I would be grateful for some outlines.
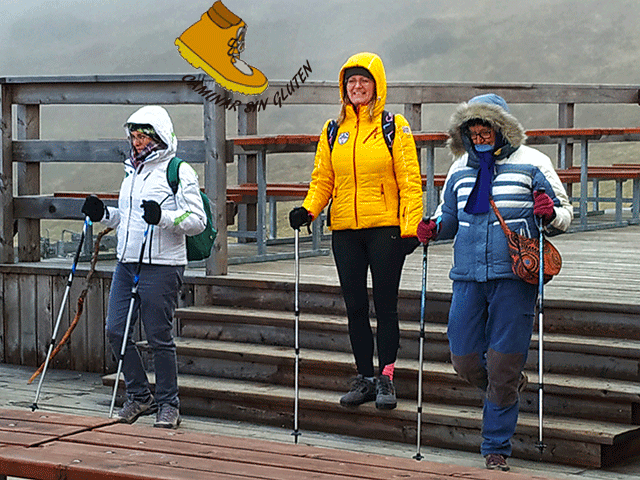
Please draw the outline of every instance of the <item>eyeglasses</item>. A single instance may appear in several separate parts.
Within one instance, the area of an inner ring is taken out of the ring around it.
[[[366,77],[356,75],[349,78],[346,83],[347,86],[352,87],[358,84],[359,83],[363,86],[367,86],[371,84],[372,80]]]
[[[482,130],[484,131],[476,132],[468,131],[468,134],[471,140],[473,141],[479,137],[481,139],[487,141],[485,140],[490,140],[493,133],[493,130]]]
[[[147,140],[151,140],[151,139],[148,135],[141,133],[137,132],[133,132],[130,134],[131,140],[132,141],[138,141],[143,142]]]

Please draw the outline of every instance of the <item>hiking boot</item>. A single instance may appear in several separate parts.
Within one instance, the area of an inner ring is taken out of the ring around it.
[[[179,413],[179,409],[173,406],[168,404],[164,404],[159,408],[154,425],[154,427],[163,428],[169,428],[176,429],[181,422],[181,418]]]
[[[152,396],[148,403],[144,403],[134,400],[126,400],[122,407],[113,417],[121,423],[133,424],[140,416],[154,414],[157,410],[157,405]]]
[[[366,402],[376,400],[376,384],[359,374],[352,382],[350,391],[340,398],[340,405],[347,407],[356,407]]]
[[[201,68],[223,87],[247,95],[256,95],[261,93],[268,87],[268,81],[261,71],[240,60],[240,53],[244,50],[247,25],[241,19],[226,8],[221,1],[216,1],[209,10],[202,15],[201,19],[186,30],[176,39],[175,44],[178,48],[180,55],[195,68]]]
[[[489,454],[485,456],[485,464],[487,469],[494,470],[509,471],[510,468],[507,464],[505,455],[495,454]]]
[[[385,375],[380,375],[377,380],[376,397],[376,408],[381,409],[388,410],[396,408],[397,402],[395,388],[391,379]]]
[[[523,372],[521,372],[520,375],[518,383],[517,388],[518,393],[521,393],[525,389],[528,384],[528,379],[527,375]]]

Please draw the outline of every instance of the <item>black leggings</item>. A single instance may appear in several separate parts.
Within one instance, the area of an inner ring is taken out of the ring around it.
[[[384,367],[395,362],[399,345],[399,331],[397,307],[400,278],[405,256],[402,252],[399,227],[380,227],[367,229],[334,231],[332,235],[332,248],[347,311],[350,339],[358,373],[368,377],[375,375],[373,363],[374,341],[369,316],[369,300],[367,286],[367,272],[370,267],[372,278],[374,307],[377,319],[377,331],[378,365],[380,374]]]

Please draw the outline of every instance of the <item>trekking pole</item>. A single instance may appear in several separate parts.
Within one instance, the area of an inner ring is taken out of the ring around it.
[[[131,322],[138,290],[140,273],[147,239],[150,230],[153,231],[153,225],[149,224],[144,233],[139,259],[133,281],[133,285],[131,291],[131,298],[125,326],[123,334],[123,339],[117,369],[109,412],[109,418],[112,418],[121,370],[126,349]]]
[[[57,318],[53,331],[45,361],[43,370],[37,388],[34,401],[31,407],[32,411],[34,411],[38,408],[37,404],[50,359],[52,351],[55,345],[57,335],[65,305],[67,301],[70,290],[81,252],[86,235],[88,227],[92,223],[89,217],[85,216],[83,228],[77,250],[74,258],[72,267],[69,275]]]
[[[295,339],[294,343],[295,353],[295,368],[294,383],[295,387],[294,408],[294,430],[292,434],[294,437],[294,441],[297,445],[300,434],[298,425],[299,405],[299,355],[300,351],[299,346],[299,293],[300,271],[299,238],[299,228],[295,229],[294,254],[295,273],[294,300],[295,324],[294,333]]]
[[[421,304],[420,317],[419,361],[418,382],[417,405],[417,428],[416,432],[417,440],[417,450],[416,454],[413,458],[418,461],[422,460],[421,449],[421,436],[422,414],[422,400],[423,394],[422,390],[423,378],[423,359],[425,332],[426,295],[427,287],[427,275],[428,241],[423,247],[422,270]]]
[[[539,400],[539,431],[538,442],[536,446],[542,456],[546,446],[543,442],[543,392],[544,388],[543,375],[543,327],[544,305],[544,242],[543,217],[537,216],[539,232],[539,267],[538,290],[538,338],[539,386],[538,392]],[[542,188],[537,191],[544,194],[545,190]]]

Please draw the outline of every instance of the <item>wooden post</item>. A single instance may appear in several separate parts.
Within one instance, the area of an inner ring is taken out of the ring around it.
[[[412,131],[416,132],[422,130],[422,124],[421,120],[422,114],[422,104],[404,104],[404,115],[411,127]],[[422,149],[417,147],[417,151],[418,161],[422,167]]]
[[[557,164],[559,169],[565,169],[571,167],[573,164],[573,144],[568,142],[566,139],[562,139],[558,147],[558,159]],[[571,103],[561,103],[558,107],[558,128],[574,128],[574,114],[575,104]]]
[[[40,221],[36,219],[18,219],[18,262],[40,262]],[[39,105],[17,105],[17,140],[40,138],[40,110]],[[30,163],[26,162],[17,164],[17,195],[40,195],[40,163]]]
[[[435,146],[433,142],[431,142],[426,149],[427,153],[427,158],[425,171],[426,179],[426,204],[424,210],[423,215],[432,215],[435,211],[438,205],[439,201],[435,184]]]
[[[588,191],[588,141],[586,137],[583,137],[581,141],[581,168],[580,185],[581,185],[579,210],[580,214],[580,225],[581,229],[586,230],[587,224],[587,213]]]
[[[257,183],[257,174],[256,165],[257,157],[254,153],[247,155],[239,155],[238,162],[238,183]],[[256,231],[256,203],[251,204],[242,204],[238,205],[238,219],[237,223],[239,232],[246,231]],[[256,135],[258,132],[258,120],[257,111],[246,112],[241,108],[238,113],[238,135]],[[237,242],[244,243],[255,240],[252,239],[239,237]]]
[[[6,84],[0,84],[1,139],[0,158],[0,163],[2,170],[0,176],[0,229],[0,263],[14,263],[14,252],[13,241],[14,229],[13,206],[13,187],[12,142],[12,96],[11,87]]]
[[[213,214],[217,236],[211,257],[206,262],[206,275],[226,275],[228,270],[227,224],[226,219],[226,157],[227,153],[226,146],[226,111],[224,106],[205,99],[203,107],[204,113],[205,173],[205,191],[214,204]],[[226,91],[212,80],[205,80],[204,84],[206,88],[217,93],[222,99],[227,95]]]
[[[266,205],[267,201],[266,190],[267,183],[266,176],[266,149],[262,148],[258,153],[257,160],[257,216],[256,231],[257,253],[258,256],[266,255],[267,242],[266,229],[267,218],[266,217]]]

